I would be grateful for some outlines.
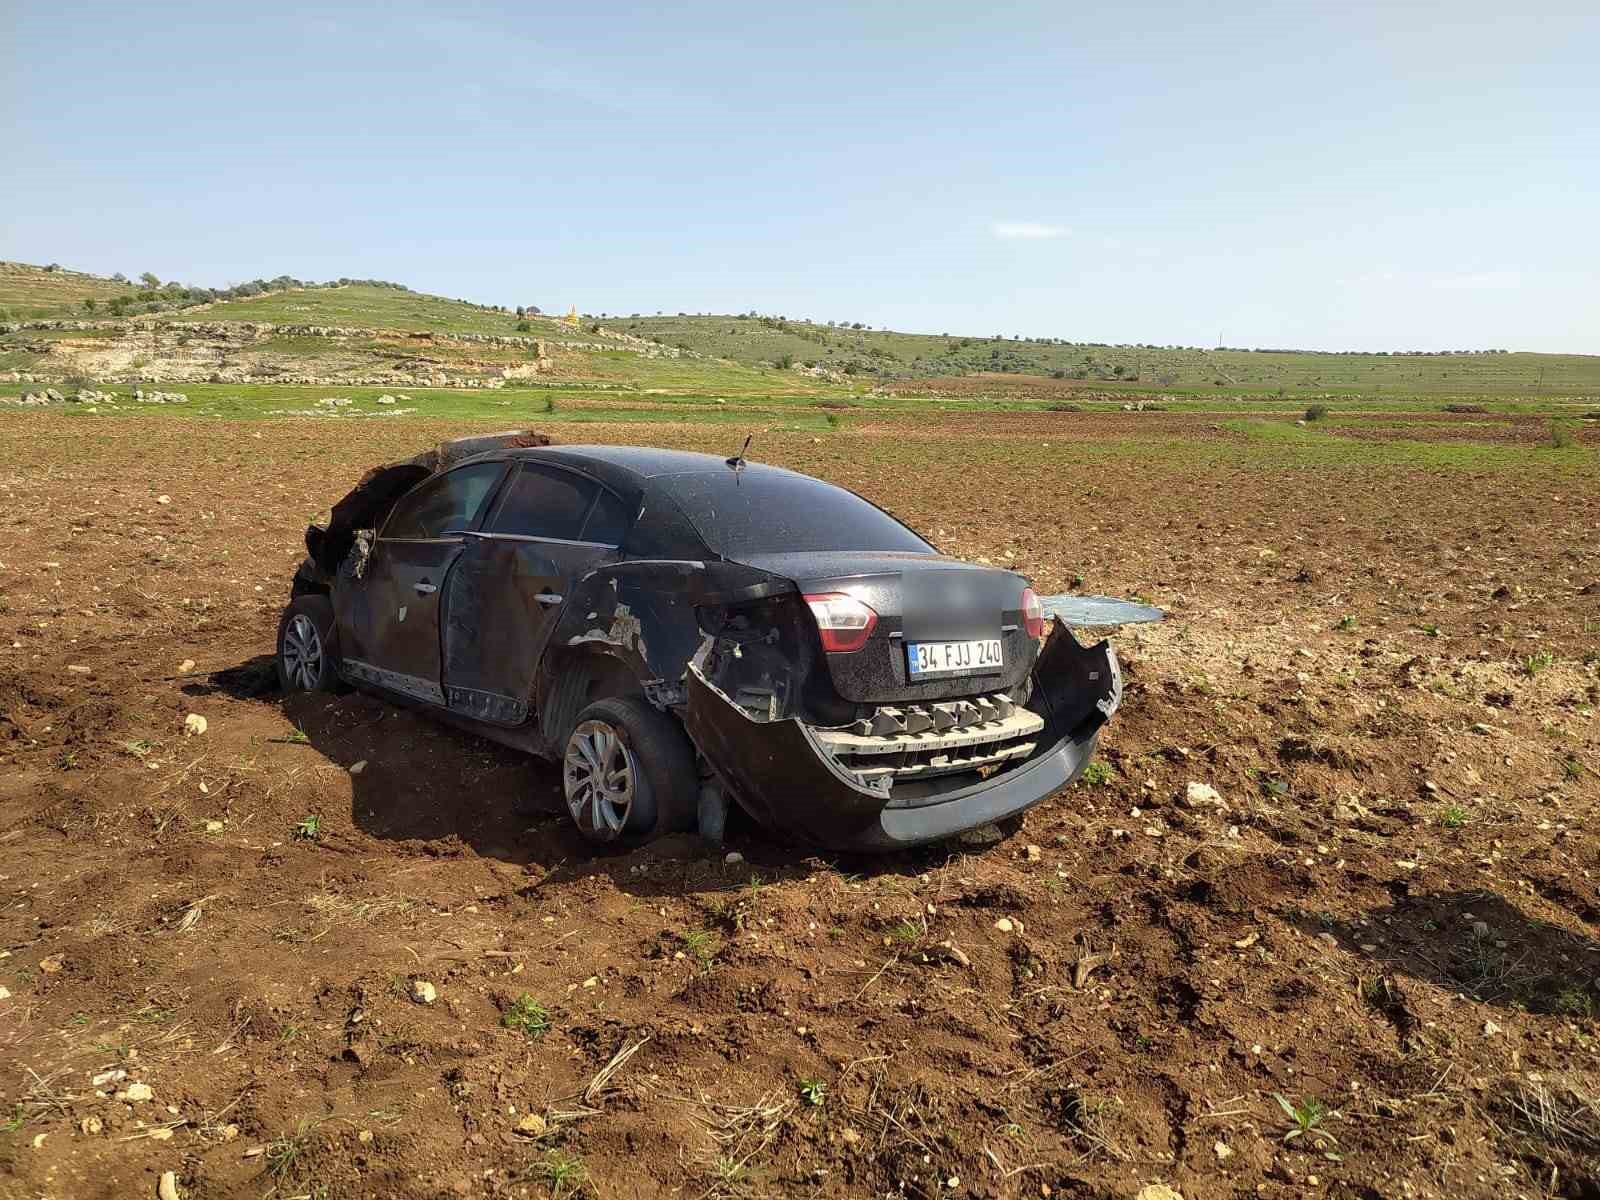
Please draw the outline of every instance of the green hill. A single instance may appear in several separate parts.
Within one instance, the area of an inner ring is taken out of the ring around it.
[[[516,314],[473,303],[392,288],[360,284],[337,287],[298,288],[212,303],[172,313],[169,319],[179,324],[224,320],[457,333],[515,334]],[[555,332],[557,322],[541,320],[541,327],[532,337]]]
[[[56,265],[42,266],[0,261],[0,320],[22,320],[70,316],[92,316],[97,314],[83,306],[86,300],[94,301],[95,311],[105,302],[117,297],[136,293],[139,289],[131,283],[65,269]]]
[[[794,362],[828,367],[846,374],[911,380],[978,373],[1042,377],[1062,382],[1064,392],[1074,384],[1128,391],[1201,395],[1229,392],[1261,396],[1342,393],[1366,395],[1600,395],[1600,356],[1486,352],[1433,354],[1331,353],[1288,350],[1211,349],[1069,342],[1059,339],[913,334],[762,316],[609,316],[605,326],[674,346],[750,364]]]
[[[451,386],[491,380],[506,369],[537,360],[541,381],[646,391],[807,395],[853,393],[876,387],[911,396],[1069,401],[1084,395],[1302,400],[1311,397],[1432,400],[1450,397],[1561,399],[1600,397],[1600,356],[1511,353],[1502,350],[1436,354],[1335,353],[1082,343],[1062,339],[906,333],[761,315],[589,315],[575,322],[425,294],[376,280],[310,284],[280,276],[219,291],[171,283],[155,288],[49,267],[0,262],[0,318],[138,316],[187,346],[183,330],[224,321],[373,331],[372,338],[281,332],[268,341],[220,349],[202,378],[257,380],[311,376],[331,382],[386,382],[381,365],[434,363],[440,371],[412,382]],[[29,331],[0,337],[0,370],[96,378],[121,360],[105,347],[59,345],[121,336],[109,328],[90,331]],[[190,359],[183,373],[152,378],[195,378],[196,347],[157,347],[167,362]],[[546,344],[541,358],[529,338]]]

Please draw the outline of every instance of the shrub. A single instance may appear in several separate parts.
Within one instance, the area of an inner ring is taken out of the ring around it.
[[[531,324],[526,319],[517,321],[515,328],[517,332],[526,333],[531,331]]]
[[[1558,449],[1567,449],[1577,445],[1577,439],[1574,434],[1573,426],[1569,422],[1551,421],[1551,445]]]
[[[1325,419],[1329,413],[1329,409],[1327,405],[1323,404],[1312,404],[1305,410],[1304,419],[1307,421],[1317,421]]]
[[[794,359],[792,353],[785,353],[778,358],[775,365],[780,369],[786,370],[792,368]]]

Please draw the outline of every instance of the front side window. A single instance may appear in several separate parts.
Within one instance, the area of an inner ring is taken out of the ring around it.
[[[482,463],[460,468],[425,482],[398,502],[383,529],[382,536],[387,539],[433,539],[443,537],[446,533],[470,528],[485,500],[502,473],[503,463]]]

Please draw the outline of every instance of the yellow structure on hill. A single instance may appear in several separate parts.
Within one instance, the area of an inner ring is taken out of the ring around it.
[[[579,318],[574,304],[564,319],[569,324],[575,326],[579,324]]]

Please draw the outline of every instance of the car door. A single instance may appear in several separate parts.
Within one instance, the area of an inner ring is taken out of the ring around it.
[[[508,726],[527,720],[534,675],[558,615],[576,579],[599,564],[616,560],[629,512],[621,497],[580,472],[550,463],[523,462],[507,482],[480,531],[472,533],[449,577],[443,638],[444,688],[449,706],[467,716]]]
[[[339,588],[336,604],[343,642],[343,668],[349,676],[422,700],[444,704],[441,682],[441,603],[449,574],[508,465],[502,461],[468,464],[426,480],[397,503],[372,546],[359,587]]]

